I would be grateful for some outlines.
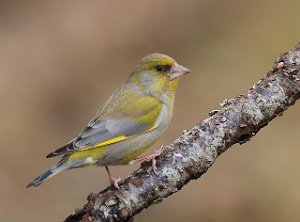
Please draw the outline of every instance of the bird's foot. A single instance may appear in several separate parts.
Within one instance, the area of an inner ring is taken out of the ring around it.
[[[119,185],[118,184],[121,180],[120,176],[118,179],[117,179],[113,177],[109,177],[110,183],[111,185],[118,189],[119,189]]]
[[[164,150],[164,145],[162,145],[158,150],[154,150],[154,152],[150,154],[137,158],[130,162],[130,164],[132,164],[145,161],[147,162],[152,161],[152,168],[154,172],[155,172],[157,168],[156,165],[156,160],[155,158],[161,154]]]

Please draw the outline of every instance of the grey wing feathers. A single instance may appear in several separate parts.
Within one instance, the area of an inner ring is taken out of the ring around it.
[[[86,147],[95,145],[102,142],[113,138],[117,136],[122,136],[120,135],[128,136],[136,134],[141,132],[145,132],[147,130],[148,126],[147,124],[135,122],[129,120],[121,119],[116,119],[112,120],[107,120],[88,127],[84,130],[82,134],[74,141],[74,149],[79,150]]]
[[[99,122],[94,122],[94,124],[89,123],[89,124],[84,130],[81,135],[73,140],[69,143],[62,147],[48,154],[46,157],[47,158],[53,157],[59,155],[70,153],[77,150],[81,150],[86,148],[97,144],[121,135],[128,136],[133,135],[147,131],[149,128],[149,124],[140,123],[128,120],[122,119],[116,119],[114,120],[107,120]]]
[[[63,146],[64,147],[59,148],[52,152],[46,155],[46,158],[50,158],[60,155],[65,154],[70,152],[73,147],[73,141],[75,140],[72,140],[72,141]]]

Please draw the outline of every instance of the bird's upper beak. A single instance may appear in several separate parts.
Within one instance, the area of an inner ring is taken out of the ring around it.
[[[176,63],[174,63],[171,68],[169,73],[168,74],[168,75],[171,80],[176,79],[186,74],[191,72],[191,70]]]

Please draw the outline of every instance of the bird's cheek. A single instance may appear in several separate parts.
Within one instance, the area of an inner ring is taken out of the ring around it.
[[[178,83],[179,79],[174,79],[170,81],[169,82],[169,87],[168,85],[169,91],[173,92],[174,91],[175,91],[178,85]]]

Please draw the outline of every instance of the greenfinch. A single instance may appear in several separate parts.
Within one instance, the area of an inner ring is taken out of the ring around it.
[[[152,154],[137,158],[148,148],[164,133],[168,126],[172,116],[176,89],[178,85],[178,81],[181,76],[190,72],[190,70],[180,65],[172,58],[166,55],[159,53],[153,53],[142,58],[126,82],[117,89],[107,101],[99,110],[94,118],[89,122],[80,135],[62,147],[48,154],[46,158],[62,155],[62,157],[58,164],[48,170],[29,183],[26,187],[36,187],[40,185],[49,178],[65,170],[92,165],[104,166],[108,174],[111,185],[118,187],[118,180],[112,177],[108,167],[112,165],[122,165],[129,164],[146,160],[147,161],[152,160],[154,170],[155,168],[155,157],[162,153],[163,147]]]

